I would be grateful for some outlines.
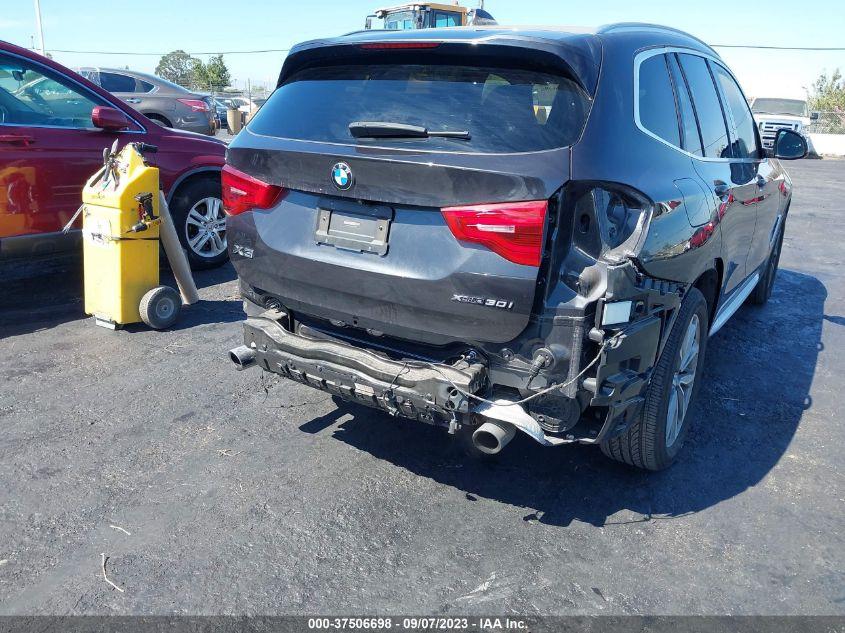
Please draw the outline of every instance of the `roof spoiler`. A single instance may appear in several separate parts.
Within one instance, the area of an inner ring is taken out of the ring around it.
[[[289,80],[295,73],[308,68],[327,65],[372,63],[383,61],[388,48],[391,62],[413,64],[419,64],[422,55],[436,63],[458,63],[465,58],[476,64],[486,63],[539,69],[564,75],[573,79],[592,97],[596,91],[602,53],[598,39],[575,37],[570,41],[505,35],[489,35],[484,37],[423,39],[424,30],[415,32],[416,36],[401,39],[396,37],[356,37],[374,33],[364,31],[344,38],[311,41],[295,47],[285,59],[276,87]],[[404,44],[413,49],[422,48],[426,44],[425,50],[402,50]]]

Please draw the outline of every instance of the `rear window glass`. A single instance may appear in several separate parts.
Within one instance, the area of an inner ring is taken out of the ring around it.
[[[640,120],[645,128],[676,147],[680,147],[680,135],[673,88],[669,76],[664,55],[657,55],[648,58],[641,64],[639,74],[639,108]]]
[[[249,124],[250,131],[264,135],[321,142],[402,147],[441,151],[500,153],[539,151],[572,145],[579,137],[589,111],[589,98],[573,81],[565,77],[527,70],[432,65],[370,66],[351,65],[308,69],[298,73],[276,91]],[[441,138],[409,139],[354,139],[348,127],[351,122],[386,122],[426,127],[429,131],[469,132],[470,139]]]

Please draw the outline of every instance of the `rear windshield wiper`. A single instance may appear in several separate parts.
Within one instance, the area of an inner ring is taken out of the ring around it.
[[[353,122],[347,127],[354,138],[427,138],[434,137],[470,140],[472,135],[467,131],[431,131],[424,127],[392,122]]]

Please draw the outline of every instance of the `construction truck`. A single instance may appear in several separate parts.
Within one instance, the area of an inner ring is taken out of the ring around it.
[[[451,4],[437,3],[410,3],[377,10],[366,18],[365,29],[373,29],[373,19],[383,20],[382,29],[387,30],[408,30],[417,29],[496,24],[494,18],[484,9],[482,0],[477,9],[469,9],[456,3]]]

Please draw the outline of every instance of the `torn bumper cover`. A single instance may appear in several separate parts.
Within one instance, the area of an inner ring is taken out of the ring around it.
[[[518,386],[526,380],[527,371],[511,371],[517,386],[503,381],[511,367],[491,366],[481,353],[468,348],[462,359],[452,364],[400,359],[379,351],[360,347],[290,317],[282,306],[269,310],[250,301],[244,301],[248,317],[244,325],[245,346],[229,353],[241,369],[253,365],[348,400],[383,410],[391,414],[455,429],[455,425],[493,420],[512,426],[544,446],[573,443],[597,444],[625,431],[640,416],[646,388],[685,290],[682,285],[649,278],[629,264],[611,268],[607,290],[589,315],[581,318],[581,328],[563,327],[555,319],[549,326],[561,329],[562,337],[577,340],[576,352],[553,372],[541,372],[536,388],[549,390],[547,395]],[[565,422],[550,428],[550,411]]]
[[[590,339],[599,344],[610,342],[602,347],[595,375],[584,380],[583,387],[592,394],[589,405],[606,409],[604,424],[584,443],[599,443],[625,432],[639,416],[645,401],[645,391],[675,318],[686,288],[683,284],[647,277],[629,263],[609,269],[607,294],[600,302],[596,315],[596,326],[589,334]],[[607,317],[611,307],[620,303],[627,304],[630,309],[622,320]]]
[[[476,414],[488,419],[497,420],[511,425],[527,435],[542,445],[551,446],[576,442],[574,438],[564,438],[546,434],[540,424],[521,405],[505,400],[499,400],[494,403],[488,402],[477,402],[471,406],[471,411]]]
[[[254,351],[256,364],[264,369],[351,401],[382,409],[393,415],[399,415],[431,424],[448,425],[455,421],[457,414],[469,413],[471,404],[461,391],[472,394],[482,389],[486,382],[486,369],[482,363],[461,361],[452,366],[418,362],[393,360],[383,355],[338,341],[313,338],[287,330],[281,322],[288,316],[284,312],[271,311],[260,316],[250,316],[244,324],[245,345]]]

